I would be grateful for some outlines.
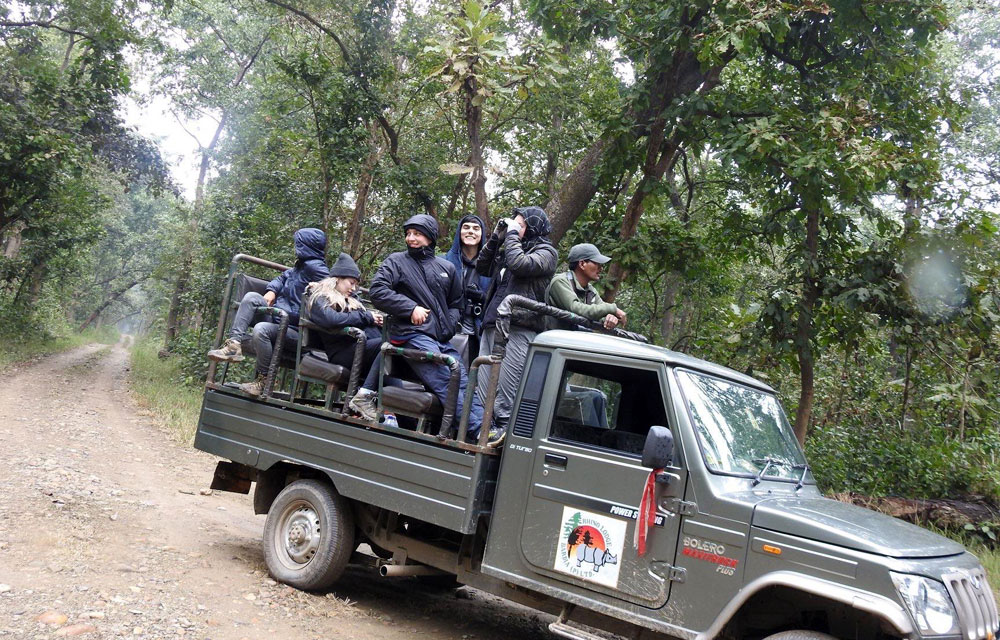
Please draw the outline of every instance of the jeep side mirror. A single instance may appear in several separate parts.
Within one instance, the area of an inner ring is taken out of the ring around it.
[[[662,426],[651,426],[647,435],[642,454],[641,466],[657,469],[661,469],[672,465],[674,443],[672,433],[669,428]]]

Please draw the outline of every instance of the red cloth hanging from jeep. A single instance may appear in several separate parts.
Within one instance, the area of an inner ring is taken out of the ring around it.
[[[645,554],[649,530],[655,522],[657,509],[655,496],[656,476],[664,469],[655,469],[650,472],[645,484],[639,506],[633,542],[640,558]]]

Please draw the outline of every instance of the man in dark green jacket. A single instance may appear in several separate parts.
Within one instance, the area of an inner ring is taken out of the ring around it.
[[[626,323],[628,315],[614,303],[604,302],[592,283],[599,279],[603,266],[611,259],[601,254],[595,245],[588,243],[572,246],[568,254],[569,271],[555,274],[548,286],[545,297],[547,304],[602,323],[605,328],[610,329]],[[562,321],[559,321],[559,328],[575,328]]]

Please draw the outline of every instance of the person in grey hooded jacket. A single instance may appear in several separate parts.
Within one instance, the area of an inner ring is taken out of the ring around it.
[[[257,308],[274,306],[286,312],[290,316],[284,344],[284,353],[294,353],[297,346],[298,334],[299,308],[307,285],[331,276],[325,261],[326,237],[322,230],[314,228],[303,228],[294,233],[294,245],[297,260],[293,268],[284,271],[267,285],[265,294],[250,292],[245,294],[234,317],[227,341],[219,348],[208,351],[208,358],[217,361],[243,361],[243,342],[249,342],[249,350],[256,356],[256,379],[240,386],[241,390],[253,396],[261,395],[280,325],[275,322],[254,322]],[[253,324],[249,341],[246,334]]]
[[[546,289],[557,267],[558,253],[548,238],[552,226],[542,208],[531,206],[515,208],[511,217],[499,223],[480,254],[477,263],[477,271],[482,275],[493,278],[487,298],[479,355],[488,355],[492,353],[497,321],[497,309],[504,298],[510,295],[518,295],[543,302]],[[511,330],[501,366],[490,442],[500,441],[509,421],[513,401],[523,370],[529,344],[538,333],[545,330],[545,318],[523,309],[515,309],[511,316]],[[476,391],[480,402],[485,402],[489,386],[490,366],[484,366],[480,369]]]

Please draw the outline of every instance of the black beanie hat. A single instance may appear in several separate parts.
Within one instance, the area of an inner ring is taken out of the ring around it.
[[[361,272],[352,257],[346,253],[342,252],[330,269],[330,275],[333,277],[349,277],[360,280],[361,276]]]

